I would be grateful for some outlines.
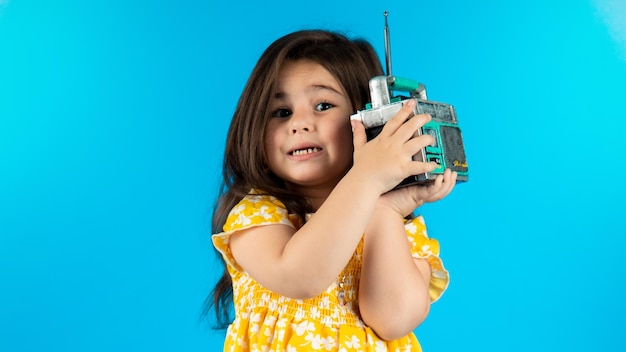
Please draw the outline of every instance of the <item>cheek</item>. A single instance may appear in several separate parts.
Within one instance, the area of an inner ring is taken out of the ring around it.
[[[264,139],[265,155],[265,159],[271,168],[272,164],[276,157],[276,154],[280,152],[279,148],[280,142],[278,136],[278,134],[274,132],[275,130],[270,126],[267,130]]]
[[[350,124],[343,124],[337,128],[335,138],[339,141],[338,145],[341,149],[342,153],[344,153],[348,156],[350,160],[352,160],[353,148],[353,136]]]

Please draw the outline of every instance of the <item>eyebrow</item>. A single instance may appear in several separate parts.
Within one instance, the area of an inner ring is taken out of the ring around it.
[[[309,87],[308,91],[315,91],[313,92],[322,91],[329,91],[334,94],[343,97],[344,95],[342,92],[330,86],[322,84],[314,84]],[[288,95],[284,92],[279,91],[274,94],[274,98],[279,99],[281,99]]]
[[[317,91],[320,90],[328,90],[338,95],[343,96],[344,94],[340,91],[330,86],[326,85],[318,84],[320,85],[314,85],[312,86],[313,90]]]

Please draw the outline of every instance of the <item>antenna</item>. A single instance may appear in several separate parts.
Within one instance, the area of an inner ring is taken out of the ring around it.
[[[386,75],[391,77],[392,73],[391,60],[390,33],[388,24],[387,19],[388,15],[388,11],[386,9],[384,12],[385,23],[384,28],[384,46],[385,50],[386,68]]]

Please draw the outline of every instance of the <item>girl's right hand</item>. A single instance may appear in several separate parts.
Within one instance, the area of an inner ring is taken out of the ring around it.
[[[378,136],[368,142],[363,124],[361,122],[352,120],[354,151],[354,163],[352,170],[367,178],[382,194],[390,190],[400,183],[406,177],[433,171],[436,167],[436,163],[430,163],[415,161],[412,158],[419,150],[434,143],[433,137],[427,134],[414,137],[416,131],[432,118],[426,114],[412,115],[415,104],[414,100],[409,100],[396,115],[387,122]]]
[[[386,193],[380,196],[377,207],[386,207],[395,211],[403,218],[412,213],[417,208],[426,203],[435,202],[444,198],[451,193],[455,186],[457,178],[457,173],[447,168],[442,175],[438,175],[433,182],[426,185],[415,185],[399,188]]]

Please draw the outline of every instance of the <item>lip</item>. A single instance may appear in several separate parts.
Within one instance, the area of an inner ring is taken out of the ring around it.
[[[294,147],[288,150],[287,154],[288,158],[300,160],[305,160],[320,154],[324,149],[318,145],[314,144],[307,143],[305,144],[301,144]],[[300,151],[309,151],[302,153],[295,153]]]

